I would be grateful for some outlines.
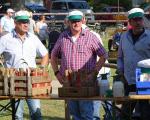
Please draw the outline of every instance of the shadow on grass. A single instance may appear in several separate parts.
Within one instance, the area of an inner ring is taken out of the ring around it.
[[[56,117],[46,116],[42,116],[42,119],[45,120],[65,120],[65,118]],[[24,118],[27,119],[29,119],[29,115],[28,114],[24,114]]]
[[[65,118],[54,117],[46,116],[41,117],[44,119],[42,120],[65,120]]]

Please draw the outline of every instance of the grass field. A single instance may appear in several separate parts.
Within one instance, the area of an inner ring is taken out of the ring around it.
[[[43,120],[65,120],[65,118],[64,101],[50,100],[41,100],[41,108],[42,112]],[[107,49],[107,44],[109,37],[110,39],[110,34],[112,34],[112,29],[107,29],[106,34],[107,35],[101,36],[104,43],[105,48]],[[11,117],[10,112],[6,112],[0,115],[0,120],[11,120]],[[28,109],[27,105],[25,104],[24,110],[25,112],[24,116],[24,120],[29,120],[29,116]],[[55,78],[51,69],[50,67],[50,75],[52,76],[52,80],[56,79]],[[6,100],[2,100],[4,101],[0,101],[0,104],[8,104],[6,103],[10,101]],[[101,109],[101,118],[104,113],[103,109],[102,111]],[[114,70],[111,70],[111,75],[115,74],[114,73]],[[112,83],[112,78],[111,76],[110,82]]]

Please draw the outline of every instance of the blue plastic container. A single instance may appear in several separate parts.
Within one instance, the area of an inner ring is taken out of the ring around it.
[[[150,68],[137,68],[136,71],[136,90],[137,94],[142,95],[150,95],[150,81],[140,81],[140,76],[141,74],[146,73],[150,74]]]

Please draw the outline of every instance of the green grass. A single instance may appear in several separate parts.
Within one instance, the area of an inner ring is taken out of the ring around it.
[[[65,120],[65,116],[64,101],[60,100],[59,101],[57,100],[41,100],[41,107],[43,120]],[[101,36],[104,43],[104,45],[106,49],[107,50],[108,50],[107,45],[108,39],[110,38],[110,34],[112,34],[112,30],[114,29],[107,29],[106,34],[105,36]],[[0,114],[0,120],[4,120],[3,119],[7,120],[11,120],[11,117],[10,112],[5,112],[2,114]],[[29,120],[29,113],[27,105],[25,103],[24,112],[25,110],[24,116],[24,120]],[[51,80],[56,80],[56,79],[52,70],[51,67],[49,69],[51,78],[53,79]],[[10,101],[6,100],[2,100],[4,101],[0,101],[0,104],[4,104],[3,105],[8,103]],[[102,108],[100,113],[101,117],[101,119],[104,113],[104,111]],[[113,76],[115,71],[114,69],[111,69],[111,76]],[[112,77],[110,77],[110,83],[112,86]]]
[[[60,100],[62,101],[58,100],[60,101],[56,100],[41,100],[41,104],[42,116],[43,120],[66,120],[64,119],[65,117],[64,102],[65,101]],[[11,113],[9,112],[2,112],[4,113],[0,114],[0,120],[4,119],[7,120],[11,120]],[[26,103],[24,109],[25,111],[24,116],[24,120],[29,120],[29,114],[27,105]],[[9,101],[7,100],[3,100],[5,101],[1,101],[0,104],[3,104],[4,105],[8,103]]]

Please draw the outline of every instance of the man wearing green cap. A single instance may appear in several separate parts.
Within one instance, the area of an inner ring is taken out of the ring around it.
[[[104,64],[107,57],[107,54],[104,48],[97,37],[92,33],[88,30],[83,30],[82,27],[83,18],[83,14],[80,10],[74,10],[70,12],[69,13],[67,17],[67,23],[68,27],[59,37],[52,51],[51,56],[51,62],[53,70],[59,82],[63,85],[67,82],[70,84],[69,81],[66,81],[63,76],[65,76],[65,71],[70,69],[73,73],[86,70],[88,72],[85,79],[83,77],[81,81],[84,81],[91,80],[93,84],[96,80],[94,82],[93,78],[93,74],[98,73],[102,66]],[[93,105],[93,101],[84,100],[70,100],[68,104],[70,113],[73,117],[73,120],[94,120],[93,113],[94,112]],[[83,84],[76,79],[74,83],[73,82],[71,86],[76,86],[77,83],[82,86]],[[59,68],[57,61],[59,61],[58,60],[59,54],[61,54],[61,64]],[[96,59],[98,55],[100,58],[97,63]],[[90,83],[90,86],[94,87],[94,85]]]
[[[129,95],[129,92],[136,92],[136,74],[135,74],[137,66],[137,63],[142,60],[150,58],[150,48],[149,50],[150,42],[150,31],[144,28],[144,21],[143,23],[144,11],[140,8],[133,8],[127,13],[129,13],[128,18],[132,29],[128,30],[127,32],[123,33],[121,37],[120,42],[118,53],[118,61],[117,59],[118,70],[119,74],[123,75],[125,78],[124,84],[125,88],[125,95]],[[127,101],[123,103],[122,107],[121,116],[121,120],[127,120],[129,119],[129,115],[133,113],[132,112],[136,104],[136,101],[130,101],[132,102]],[[139,120],[148,120],[149,118],[150,104],[149,106],[148,101],[140,101],[141,119]]]
[[[31,68],[36,68],[36,56],[39,55],[42,59],[41,65],[45,65],[44,66],[48,64],[48,51],[38,38],[38,37],[33,34],[28,32],[29,24],[29,19],[28,12],[26,11],[18,11],[15,15],[15,19],[14,17],[15,23],[15,28],[12,32],[5,35],[0,38],[0,54],[3,54],[4,58],[4,63],[5,67],[10,68],[17,68],[15,69],[22,68],[26,69]],[[28,99],[26,100],[28,105],[31,118],[31,120],[42,120],[41,116],[40,105],[40,100],[36,99]],[[18,106],[15,117],[16,120],[23,120],[23,109],[24,105],[23,104],[24,100],[20,100],[19,105],[16,102],[16,106]]]

